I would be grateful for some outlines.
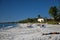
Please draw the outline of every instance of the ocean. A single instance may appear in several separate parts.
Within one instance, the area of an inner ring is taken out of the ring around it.
[[[14,23],[0,23],[0,28],[11,26],[13,26],[13,27],[17,25]]]

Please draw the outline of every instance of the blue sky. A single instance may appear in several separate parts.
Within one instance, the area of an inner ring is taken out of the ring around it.
[[[33,17],[31,18],[36,17],[38,17],[36,16],[40,14],[42,17],[50,17],[48,13],[49,8],[52,6],[59,6],[59,4],[60,0],[0,0],[0,22],[5,22],[18,21],[24,19]]]

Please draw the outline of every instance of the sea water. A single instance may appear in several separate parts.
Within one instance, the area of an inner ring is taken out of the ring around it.
[[[0,29],[4,27],[13,26],[13,27],[17,25],[14,23],[0,23]]]

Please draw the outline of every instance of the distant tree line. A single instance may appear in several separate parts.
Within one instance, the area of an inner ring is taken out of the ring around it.
[[[37,19],[39,18],[43,18],[39,15],[38,14],[36,18],[29,18],[22,20],[19,21],[19,23],[38,23]]]
[[[19,21],[19,23],[36,23],[37,22],[37,18],[29,18]]]

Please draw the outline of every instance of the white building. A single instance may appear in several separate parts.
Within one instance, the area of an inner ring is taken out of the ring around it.
[[[44,22],[44,18],[38,18],[37,21],[40,22]]]

